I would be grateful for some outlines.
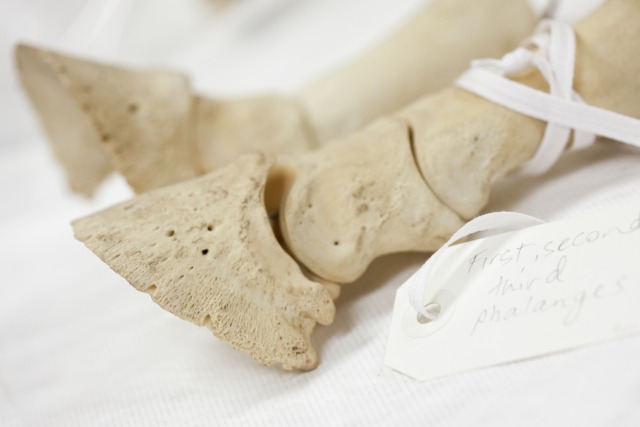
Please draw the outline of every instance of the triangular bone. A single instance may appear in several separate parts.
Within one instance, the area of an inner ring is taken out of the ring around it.
[[[318,363],[317,355],[309,339],[316,323],[331,324],[336,310],[331,297],[324,285],[307,279],[296,263],[279,245],[272,230],[263,202],[265,182],[274,160],[263,155],[254,154],[241,157],[226,167],[197,179],[146,193],[127,202],[74,222],[75,236],[140,291],[148,292],[159,306],[192,323],[207,326],[218,337],[267,365],[280,364],[286,369],[313,369]]]
[[[164,71],[135,71],[97,63],[47,51],[20,44],[15,51],[22,81],[37,110],[57,155],[65,167],[72,187],[86,194],[91,194],[100,181],[113,167],[122,173],[136,193],[192,178],[202,173],[190,132],[190,120],[193,103],[188,80],[180,74]]]

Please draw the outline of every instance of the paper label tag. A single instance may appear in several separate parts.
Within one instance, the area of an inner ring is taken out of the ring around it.
[[[408,288],[416,274],[399,288],[396,295],[391,328],[385,359],[387,365],[421,381],[462,371],[538,356],[640,332],[640,205],[636,204],[617,208],[588,217],[558,221],[456,245],[448,249],[432,272],[427,288],[424,305],[440,311],[435,321],[426,321],[409,305]]]

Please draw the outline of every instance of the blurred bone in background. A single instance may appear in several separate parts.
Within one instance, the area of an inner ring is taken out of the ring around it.
[[[27,42],[100,61],[138,67],[167,67],[184,72],[190,76],[196,91],[224,97],[268,92],[291,93],[313,78],[353,57],[390,33],[417,10],[427,4],[428,0],[82,0],[0,0],[0,122],[0,149],[44,141],[40,128],[20,88],[13,60],[13,46],[18,42]],[[601,0],[563,0],[557,12],[560,18],[574,20],[596,6]],[[536,6],[543,9],[548,0],[530,0]]]

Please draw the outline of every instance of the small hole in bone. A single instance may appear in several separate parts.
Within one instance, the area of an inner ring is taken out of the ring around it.
[[[433,316],[434,320],[428,318],[420,313],[418,313],[417,318],[418,323],[422,324],[426,324],[436,320],[440,313],[442,308],[440,304],[436,302],[430,302],[424,306],[427,312]]]
[[[337,246],[341,243],[339,241],[335,241],[333,242],[334,246]]]
[[[201,251],[202,255],[206,255],[209,251],[208,249],[204,249]]]
[[[209,224],[208,226],[207,224],[207,229],[208,231],[212,231],[213,229],[213,225]]]
[[[166,231],[166,236],[171,237],[175,235],[175,231],[173,229]]]

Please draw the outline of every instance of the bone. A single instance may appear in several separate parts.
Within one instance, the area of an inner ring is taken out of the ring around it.
[[[302,157],[298,162],[298,166],[289,178],[293,183],[286,191],[280,214],[281,230],[287,246],[299,261],[318,276],[340,283],[352,282],[362,274],[372,259],[388,253],[415,250],[426,252],[437,250],[462,223],[458,216],[439,200],[425,183],[416,166],[410,143],[410,130],[404,121],[393,118],[377,121],[364,130]]]
[[[212,171],[229,163],[241,153],[250,153],[259,151],[271,154],[280,154],[285,153],[294,154],[308,151],[319,146],[313,131],[310,127],[299,103],[293,99],[274,96],[262,96],[235,100],[218,101],[202,97],[196,97],[194,139],[202,168],[206,171]]]
[[[69,93],[68,89],[59,83],[58,77],[65,69],[56,63],[55,58],[47,54],[31,55],[34,50],[25,46],[18,46],[16,52],[17,61],[24,87],[40,117],[44,128],[49,137],[54,154],[65,169],[69,186],[74,191],[89,196],[103,179],[114,170],[110,157],[101,145],[99,135],[76,101]]]
[[[155,301],[171,312],[194,323],[208,325],[216,335],[265,364],[278,364],[291,369],[312,369],[318,361],[309,339],[314,323],[331,323],[334,308],[330,293],[333,282],[346,283],[355,279],[377,255],[398,251],[429,251],[435,249],[467,218],[480,211],[487,199],[491,183],[529,160],[538,146],[544,124],[510,111],[458,89],[449,88],[353,134],[336,140],[317,151],[296,156],[280,156],[277,161],[258,155],[243,157],[215,173],[144,195],[74,223],[75,235],[136,288],[151,293]],[[611,0],[577,27],[578,49],[575,86],[589,103],[640,118],[640,84],[634,78],[640,74],[640,62],[634,60],[640,33],[640,5],[634,0]],[[544,87],[539,76],[532,72],[518,79],[534,87]],[[278,221],[268,222],[267,210],[274,218],[280,205]],[[207,234],[209,223],[216,234]]]
[[[76,236],[137,289],[148,293],[157,304],[181,318],[208,328],[221,339],[266,365],[278,364],[287,369],[312,369],[318,364],[318,357],[310,341],[310,335],[316,323],[330,324],[336,311],[329,290],[322,284],[307,279],[298,266],[276,241],[264,208],[263,197],[266,178],[274,160],[263,155],[252,154],[238,158],[235,162],[208,175],[180,185],[163,188],[75,222]]]
[[[414,128],[416,157],[422,173],[431,189],[449,206],[467,220],[477,215],[488,202],[492,183],[521,166],[533,156],[541,140],[545,124],[539,121],[513,112],[458,89],[449,89],[434,97],[427,97],[399,114],[408,120]],[[640,103],[636,102],[640,94],[640,61],[633,59],[637,57],[636,41],[640,39],[640,4],[631,0],[608,0],[600,8],[580,22],[575,27],[577,46],[574,88],[587,103],[634,117],[640,117]],[[546,84],[538,72],[531,71],[517,78],[520,82],[547,91]]]
[[[492,183],[523,165],[535,154],[543,134],[545,123],[512,111],[459,89],[450,88],[426,97],[396,114],[347,137],[340,138],[323,149],[305,156],[301,166],[291,178],[280,218],[285,243],[298,260],[314,273],[340,283],[352,282],[377,255],[398,251],[427,251],[442,243],[459,225],[454,218],[469,219],[477,215],[488,202]],[[640,40],[640,5],[634,0],[610,0],[577,26],[576,90],[591,104],[640,118],[640,84],[636,77],[640,72],[640,61],[628,60],[636,56],[636,40]],[[403,193],[397,188],[413,181],[406,177],[412,174],[422,175],[425,190],[407,192],[405,203],[390,202]],[[536,71],[530,71],[515,79],[544,91],[546,83]],[[432,227],[413,228],[416,219],[409,214],[415,206],[421,218],[431,218]],[[363,202],[357,190],[368,182],[367,212],[357,212]],[[399,152],[415,152],[417,164],[412,160],[398,160]],[[380,129],[396,128],[393,134],[381,134]],[[382,229],[392,223],[386,234]],[[381,148],[393,141],[389,149]]]
[[[71,187],[90,195],[112,166],[124,175],[134,190],[139,192],[202,175],[195,151],[189,141],[189,122],[193,105],[187,79],[179,74],[161,71],[136,72],[57,54],[20,44],[16,51],[17,62],[23,84],[38,111],[55,151],[66,170]],[[80,153],[91,153],[85,159]],[[92,178],[85,181],[87,174]]]
[[[194,93],[186,76],[171,71],[141,71],[101,64],[24,45],[17,47],[16,57],[23,84],[35,107],[57,155],[66,170],[71,188],[88,195],[92,194],[102,179],[113,169],[123,174],[133,189],[139,193],[187,179],[221,167],[239,155],[257,150],[273,154],[303,152],[317,147],[333,137],[356,129],[378,117],[397,109],[425,94],[444,87],[476,57],[497,56],[509,50],[532,29],[536,19],[526,0],[434,0],[430,5],[388,39],[367,53],[311,84],[296,97],[278,96],[261,96],[232,100],[213,99]],[[501,18],[499,25],[490,24],[498,14]]]
[[[446,87],[459,74],[467,68],[471,60],[484,57],[498,57],[512,49],[533,30],[536,18],[528,2],[520,0],[434,0],[398,31],[366,54],[314,82],[302,91],[301,98],[319,141],[326,141],[356,130],[380,117],[394,112],[423,96]]]
[[[279,97],[260,97],[224,102],[207,99],[193,94],[187,78],[181,74],[167,71],[136,71],[75,58],[20,44],[15,52],[23,84],[38,111],[55,151],[66,170],[70,186],[90,196],[101,181],[113,168],[123,174],[134,191],[140,193],[195,177],[228,163],[240,153],[256,151],[294,153],[312,148],[316,143],[295,100]],[[83,158],[82,153],[92,154]]]

